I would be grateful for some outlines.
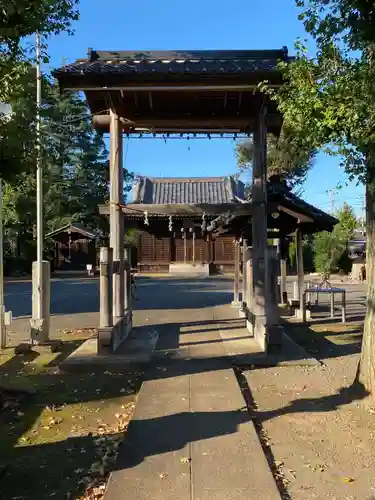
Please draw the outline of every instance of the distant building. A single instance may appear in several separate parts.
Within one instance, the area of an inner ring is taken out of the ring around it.
[[[97,261],[97,245],[98,235],[86,228],[82,224],[76,223],[72,223],[64,226],[47,234],[46,237],[54,241],[53,256],[51,262],[51,266],[53,270],[72,271],[85,270],[87,265],[90,264],[95,268]]]
[[[138,221],[138,226],[141,230],[138,248],[138,265],[141,271],[168,271],[171,263],[188,263],[200,265],[208,265],[211,270],[221,270],[232,269],[234,264],[234,240],[232,235],[219,236],[213,239],[205,233],[205,228],[218,214],[232,204],[241,202],[244,198],[244,184],[233,176],[226,177],[178,178],[161,178],[139,177],[136,181],[133,188],[133,200],[130,207],[124,207],[125,223]],[[170,217],[165,214],[165,207],[169,207]],[[147,207],[153,206],[152,213],[147,213]],[[160,215],[157,211],[160,206]],[[138,207],[139,211],[134,210]]]

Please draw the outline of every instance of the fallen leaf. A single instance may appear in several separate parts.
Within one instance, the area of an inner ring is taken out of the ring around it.
[[[191,458],[187,457],[185,457],[181,459],[181,463],[189,463],[191,462]]]
[[[343,480],[343,482],[347,484],[350,483],[354,482],[355,480],[354,478],[348,477],[344,477]]]
[[[166,478],[168,475],[167,473],[162,473],[158,475],[160,476],[159,477],[162,479]]]

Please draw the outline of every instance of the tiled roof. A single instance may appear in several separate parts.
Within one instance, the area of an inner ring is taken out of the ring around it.
[[[226,204],[236,201],[236,197],[244,199],[244,185],[241,181],[237,181],[234,177],[229,176],[227,177],[205,178],[158,178],[140,177],[135,181],[133,189],[133,203],[152,204]]]
[[[294,210],[299,213],[304,214],[312,218],[314,223],[311,227],[316,231],[321,231],[323,230],[332,231],[338,220],[334,217],[318,208],[308,203],[290,191],[285,182],[280,180],[276,175],[269,179],[267,186],[267,198],[269,203],[276,203],[284,207]],[[213,220],[208,229],[210,231],[214,231],[220,227],[225,226],[230,226],[246,219],[246,217],[231,213],[223,213]],[[252,199],[251,195],[246,199],[246,203],[252,203]]]
[[[277,65],[280,60],[289,61],[287,47],[277,50],[226,50],[220,51],[212,50],[190,51],[185,50],[175,51],[99,51],[89,49],[87,59],[80,59],[73,63],[53,71],[53,75],[58,78],[68,75],[82,75],[86,74],[99,75],[112,75],[119,74],[123,75],[160,74],[190,75],[199,74],[234,74],[238,73],[249,74],[259,72],[273,72],[277,71]]]
[[[80,234],[86,238],[91,239],[95,239],[97,235],[93,232],[78,222],[75,222],[70,224],[70,223],[63,226],[47,234],[46,237],[47,238],[55,236],[61,233],[71,231],[72,233],[76,233]]]

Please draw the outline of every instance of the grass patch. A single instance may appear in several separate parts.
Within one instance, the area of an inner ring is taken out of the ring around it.
[[[51,354],[40,354],[36,352],[16,357],[10,350],[0,353],[0,385],[3,389],[3,407],[0,413],[0,463],[1,499],[36,500],[44,499],[69,500],[83,497],[95,499],[102,497],[106,478],[114,464],[119,446],[126,430],[135,406],[135,398],[141,383],[141,373],[115,373],[75,374],[59,372],[59,363],[81,343],[92,335],[93,331],[62,332],[63,347],[62,352]],[[9,397],[9,391],[25,391],[20,399]]]
[[[336,322],[330,323],[296,324],[290,322],[285,325],[288,335],[296,342],[317,358],[324,358],[335,357],[352,354],[360,352],[363,330],[363,325],[359,323],[352,323],[344,324]]]

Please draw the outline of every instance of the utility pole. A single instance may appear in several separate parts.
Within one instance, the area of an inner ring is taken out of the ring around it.
[[[329,191],[329,192],[331,196],[331,214],[334,215],[335,207],[335,191],[332,187]]]
[[[32,309],[31,332],[31,341],[37,343],[44,343],[49,341],[49,320],[50,298],[50,271],[49,262],[43,260],[43,172],[42,159],[41,136],[41,122],[42,86],[41,63],[41,39],[39,30],[36,34],[36,149],[37,153],[36,166],[36,182],[37,186],[36,190],[37,218],[36,224],[37,242],[37,260],[33,264],[33,278]]]
[[[10,324],[11,320],[11,311],[8,313],[6,313],[4,300],[4,244],[3,221],[3,190],[2,181],[0,177],[0,349],[4,349],[6,347],[7,339],[6,327]],[[0,103],[0,108],[3,115],[3,120],[7,121],[12,118],[12,107],[8,104],[4,103]],[[2,139],[0,136],[0,140]]]
[[[36,138],[37,160],[36,170],[37,176],[37,192],[36,196],[37,208],[37,260],[39,268],[41,268],[41,264],[43,260],[43,173],[41,153],[41,121],[40,110],[42,102],[42,92],[41,69],[41,42],[40,33],[37,31],[36,38],[36,58],[37,62],[36,73],[37,80],[36,97]]]
[[[366,229],[366,189],[364,189],[363,201],[362,216],[362,231],[363,235],[365,235]]]
[[[2,182],[0,178],[0,348],[3,349],[6,347],[6,331],[4,318],[5,314],[4,295],[4,279],[3,266],[4,262],[3,255],[3,223],[2,194]]]

